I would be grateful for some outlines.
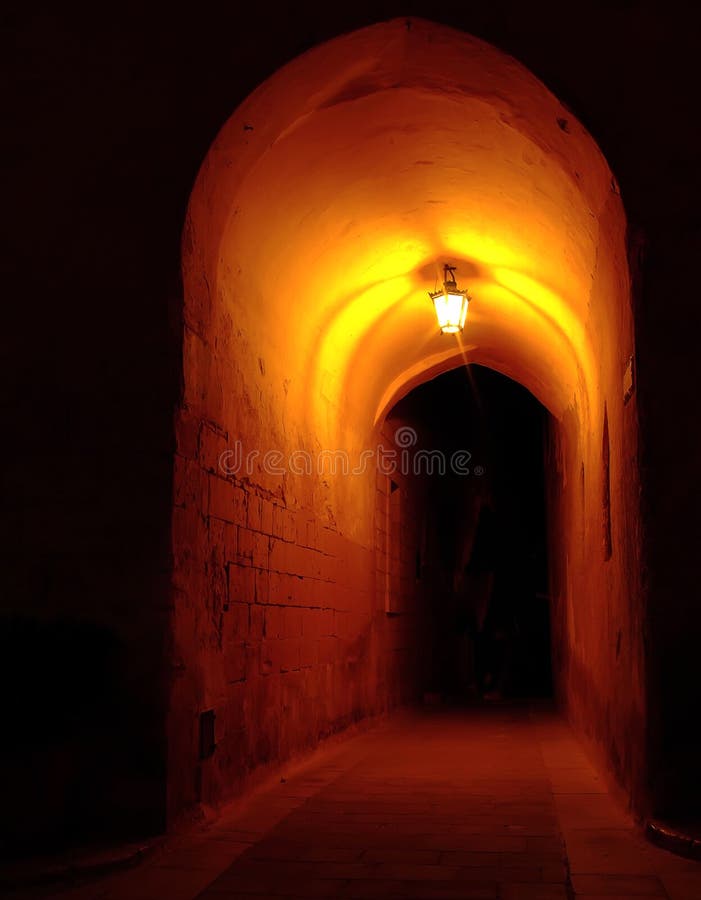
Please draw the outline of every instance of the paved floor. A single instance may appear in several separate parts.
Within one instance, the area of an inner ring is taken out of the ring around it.
[[[551,713],[519,707],[498,706],[468,710],[432,710],[399,716],[378,728],[318,753],[307,764],[291,771],[196,833],[176,838],[137,869],[60,894],[61,900],[257,900],[264,898],[472,898],[482,900],[562,900],[569,898],[666,898],[670,900],[701,900],[701,864],[683,860],[647,844],[609,795],[566,725]]]

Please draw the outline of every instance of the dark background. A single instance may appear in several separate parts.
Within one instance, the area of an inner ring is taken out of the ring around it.
[[[485,564],[476,557],[486,554],[494,577],[490,606],[481,636],[472,633],[472,641],[481,640],[485,647],[485,664],[499,665],[489,646],[495,630],[503,624],[509,639],[509,660],[502,693],[515,698],[552,695],[548,601],[547,536],[545,494],[545,434],[548,412],[526,389],[502,374],[477,364],[456,368],[412,390],[391,412],[404,422],[410,422],[418,434],[416,450],[442,450],[447,461],[444,475],[434,467],[427,493],[432,508],[430,515],[447,590],[432,600],[433,605],[451,604],[450,610],[434,609],[434,619],[441,629],[435,653],[445,658],[442,687],[445,693],[466,697],[455,677],[460,666],[451,664],[451,657],[464,648],[454,646],[456,630],[461,627],[462,613],[455,606],[458,597],[447,598],[465,566]],[[469,474],[450,472],[450,455],[461,450],[470,451]],[[491,511],[489,533],[476,527],[483,503]]]

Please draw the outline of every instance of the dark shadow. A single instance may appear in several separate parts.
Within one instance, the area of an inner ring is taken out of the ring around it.
[[[425,518],[431,539],[426,557],[433,568],[429,575],[433,649],[428,692],[445,700],[545,697],[552,696],[544,466],[544,431],[548,414],[542,405],[521,385],[487,367],[471,366],[452,370],[416,388],[395,406],[391,416],[414,426],[418,436],[415,452],[440,450],[446,463],[442,472],[436,458],[417,467],[413,476],[429,480]]]

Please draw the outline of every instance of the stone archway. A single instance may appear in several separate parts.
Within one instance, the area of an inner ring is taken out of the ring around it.
[[[526,386],[557,421],[551,444],[551,510],[558,690],[572,718],[595,743],[630,793],[637,796],[644,769],[645,689],[639,589],[637,423],[634,404],[624,405],[624,370],[634,350],[623,208],[614,178],[592,137],[543,85],[515,60],[467,34],[420,20],[395,20],[340,37],[291,62],[256,90],[225,124],[202,166],[191,199],[183,240],[184,312],[184,392],[178,416],[173,530],[174,586],[173,644],[178,675],[173,684],[169,728],[169,804],[171,817],[197,801],[213,802],[235,791],[255,768],[282,759],[362,717],[381,713],[403,696],[402,674],[383,663],[391,629],[376,601],[374,582],[375,471],[351,475],[289,464],[294,453],[316,461],[321,451],[345,453],[352,465],[376,439],[388,408],[414,385],[467,359],[495,368]],[[463,342],[437,334],[427,293],[448,259],[475,296]],[[613,551],[607,560],[602,534],[604,473],[600,453],[607,408],[609,509]],[[198,715],[215,710],[218,752],[199,761]],[[238,441],[249,466],[225,469],[221,461]]]

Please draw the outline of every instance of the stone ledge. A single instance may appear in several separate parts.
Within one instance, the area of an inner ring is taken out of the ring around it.
[[[166,837],[160,836],[142,842],[98,849],[94,848],[68,852],[64,855],[29,858],[12,862],[4,862],[0,867],[0,887],[7,889],[25,888],[31,886],[60,883],[68,884],[79,881],[88,880],[137,866],[161,846]]]
[[[701,828],[692,826],[679,826],[657,820],[648,820],[645,826],[645,834],[648,840],[656,845],[677,855],[692,859],[701,860]]]

